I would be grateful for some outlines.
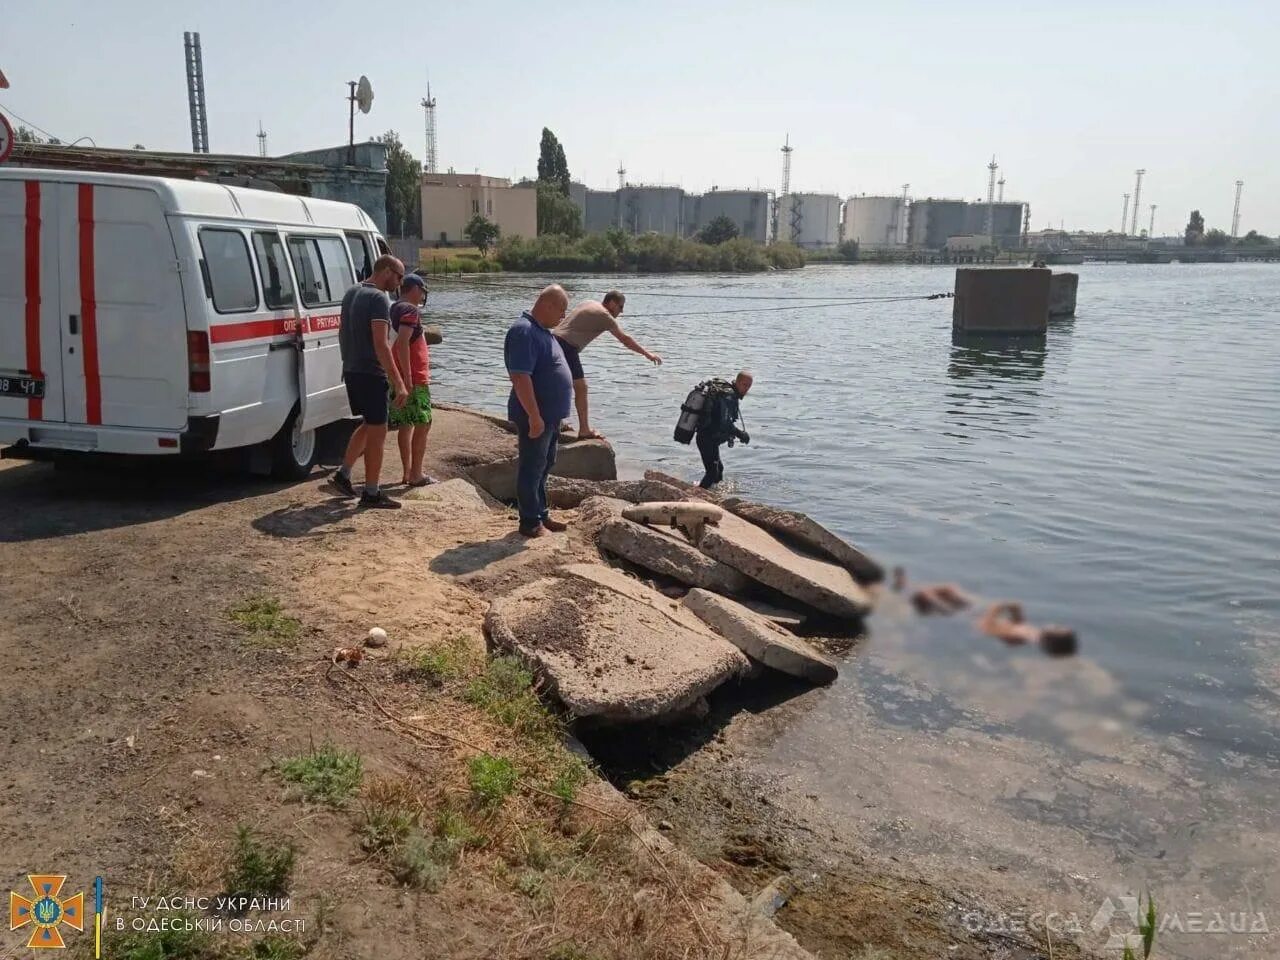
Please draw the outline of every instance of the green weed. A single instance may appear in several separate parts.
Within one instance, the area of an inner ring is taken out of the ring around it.
[[[299,786],[303,797],[309,801],[322,802],[335,807],[341,807],[360,784],[362,776],[361,758],[357,753],[341,751],[327,744],[309,753],[280,761],[278,768],[283,778]]]
[[[405,842],[416,825],[416,818],[408,811],[400,807],[377,804],[369,804],[364,807],[359,829],[362,847],[369,853],[376,853],[396,847]]]
[[[517,657],[505,656],[490,660],[486,665],[484,673],[472,680],[464,693],[464,698],[516,732],[533,738],[546,740],[560,734],[560,724],[539,700],[533,688],[533,675]]]
[[[519,775],[514,765],[506,758],[486,756],[473,757],[469,765],[469,779],[472,793],[482,805],[491,807],[501,804],[514,789]]]
[[[575,800],[582,785],[588,780],[590,771],[585,762],[575,754],[568,754],[550,785],[550,792],[562,800],[566,804],[570,804]]]
[[[449,681],[459,679],[469,671],[470,664],[469,641],[464,635],[455,634],[431,645],[402,651],[399,655],[402,665],[402,674],[409,679],[424,681],[439,687]]]
[[[197,930],[168,930],[144,933],[135,933],[120,937],[104,934],[104,954],[116,960],[214,960],[217,953],[208,934]],[[91,956],[91,950],[87,948],[80,955]]]
[[[1157,922],[1157,910],[1153,895],[1148,894],[1145,913],[1142,909],[1142,899],[1139,895],[1139,919],[1138,923],[1141,939],[1143,960],[1147,960],[1151,955],[1154,945]],[[1126,942],[1123,953],[1123,960],[1138,960],[1131,945]]]
[[[269,936],[252,944],[246,955],[246,960],[302,960],[306,955],[307,949],[300,941],[277,936]]]
[[[228,611],[230,619],[249,631],[251,642],[266,645],[293,644],[301,633],[301,621],[286,615],[277,599],[264,595],[257,595],[246,599]]]
[[[295,849],[291,843],[276,844],[259,838],[248,826],[242,825],[238,827],[234,851],[224,874],[224,890],[229,897],[279,896],[287,893],[295,860]]]

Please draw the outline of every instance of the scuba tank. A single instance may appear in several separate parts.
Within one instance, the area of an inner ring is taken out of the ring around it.
[[[674,430],[673,439],[677,442],[688,445],[692,440],[707,404],[707,384],[703,383],[692,389],[681,407],[681,412]]]

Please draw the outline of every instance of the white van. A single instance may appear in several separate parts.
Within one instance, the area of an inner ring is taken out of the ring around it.
[[[277,475],[298,478],[307,475],[316,460],[318,429],[349,418],[338,343],[339,305],[346,288],[366,276],[387,245],[370,218],[356,205],[203,182],[76,171],[0,168],[0,442],[31,453],[64,451],[164,455],[259,446]]]

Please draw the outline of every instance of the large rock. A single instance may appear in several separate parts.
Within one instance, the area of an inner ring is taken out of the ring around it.
[[[720,502],[724,508],[784,539],[789,540],[829,558],[844,567],[861,583],[875,583],[884,580],[884,569],[863,552],[845,541],[806,514],[752,502],[737,498],[729,498]]]
[[[843,618],[860,618],[872,608],[871,597],[846,569],[795,551],[762,529],[732,513],[726,513],[718,527],[707,527],[698,546],[703,552],[763,584],[799,602],[824,613]]]
[[[601,496],[624,500],[634,504],[649,501],[663,501],[684,499],[680,491],[665,484],[644,480],[602,480],[571,479],[552,476],[548,481],[548,499],[550,507],[558,509],[573,509],[589,497]]]
[[[768,667],[815,683],[828,684],[837,678],[838,670],[835,664],[802,640],[744,606],[732,600],[702,589],[693,589],[685,597],[683,602],[705,622],[752,659]]]
[[[445,481],[421,487],[407,489],[401,496],[406,502],[437,505],[452,514],[476,513],[488,513],[490,509],[481,494],[471,482],[463,478],[454,478]]]
[[[586,440],[572,443],[562,443],[558,451],[556,464],[552,471],[555,476],[589,480],[614,480],[618,477],[613,448],[605,440]],[[515,457],[473,467],[470,472],[473,480],[497,500],[511,501],[516,498],[516,477],[518,461]]]
[[[673,602],[631,580],[621,591],[608,578],[570,576],[537,580],[494,602],[486,618],[486,630],[494,645],[512,651],[532,665],[550,690],[574,716],[624,721],[650,720],[688,708],[728,678],[744,673],[750,666],[741,652],[693,618],[684,619],[670,611]],[[675,603],[675,611],[688,613]]]
[[[697,485],[660,471],[652,470],[645,470],[644,479],[665,484],[681,490],[689,499],[699,499],[714,503],[718,503],[722,499],[721,495],[712,490],[704,489]]]
[[[604,496],[592,496],[581,502],[578,508],[578,516],[573,528],[594,542],[602,527],[608,522],[621,518],[623,509],[633,505],[628,501]]]
[[[596,540],[601,549],[656,574],[676,580],[683,584],[729,593],[738,593],[747,589],[751,581],[736,569],[707,555],[693,545],[678,531],[659,530],[621,518],[603,523]]]

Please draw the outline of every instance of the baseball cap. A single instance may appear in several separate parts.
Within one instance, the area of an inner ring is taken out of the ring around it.
[[[427,289],[427,285],[423,277],[415,273],[407,273],[402,279],[400,287],[401,292],[410,287],[419,287],[425,292]]]

